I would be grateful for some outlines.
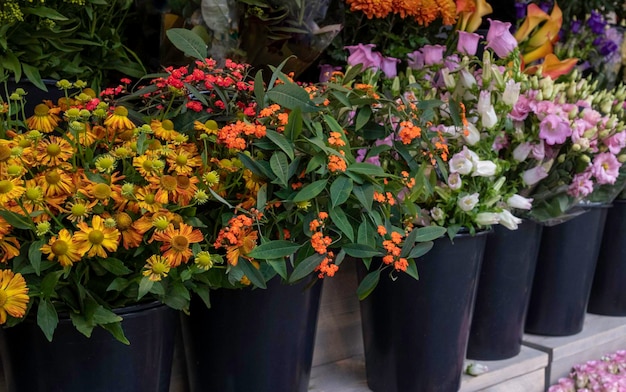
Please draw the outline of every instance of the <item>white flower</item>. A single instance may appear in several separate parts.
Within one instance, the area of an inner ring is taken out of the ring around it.
[[[462,210],[466,212],[470,211],[478,204],[479,200],[479,194],[477,193],[473,193],[475,194],[467,195],[462,197],[458,200],[457,204]]]
[[[477,223],[482,226],[486,226],[498,224],[500,221],[499,215],[498,213],[486,212],[482,212],[477,214],[476,219],[476,223]]]
[[[439,221],[443,220],[445,216],[444,212],[441,208],[437,207],[433,207],[430,211],[430,214],[433,220],[438,221]]]
[[[503,210],[502,212],[498,213],[500,222],[499,223],[511,230],[515,230],[517,229],[519,224],[522,223],[522,219],[518,218],[511,214],[511,212],[507,210]]]
[[[519,145],[514,149],[513,153],[513,157],[516,161],[521,162],[525,160],[527,160],[526,159],[530,153],[533,147],[531,143],[529,142],[524,142]]]
[[[458,172],[454,172],[449,175],[448,180],[448,184],[449,188],[453,190],[457,190],[461,188],[462,186],[462,181],[459,173]]]
[[[527,210],[530,210],[532,207],[532,203],[533,199],[531,198],[526,198],[520,195],[516,194],[514,194],[506,200],[507,205],[511,208]]]
[[[502,100],[506,105],[513,106],[516,104],[519,98],[521,85],[520,83],[516,83],[513,79],[509,79],[506,83],[505,89],[502,96]]]
[[[459,71],[460,80],[459,78],[460,84],[460,85],[467,89],[470,89],[478,83],[472,73],[467,70],[467,69],[464,68]]]
[[[496,125],[498,120],[494,107],[491,102],[491,93],[484,90],[480,92],[478,101],[476,109],[481,116],[481,122],[483,127],[490,129]]]
[[[473,177],[478,176],[485,177],[489,177],[495,175],[497,168],[496,164],[491,161],[477,161],[474,166],[474,170],[472,174]]]
[[[454,89],[456,85],[456,81],[454,77],[454,76],[451,75],[449,70],[445,67],[441,69],[441,75],[443,79],[445,85],[449,90],[453,90]]]
[[[465,175],[471,173],[475,164],[472,161],[467,155],[462,152],[458,153],[453,155],[449,162],[449,169],[451,173],[457,173]]]
[[[463,137],[466,142],[470,145],[475,145],[480,139],[480,134],[478,130],[472,122],[468,122],[466,129],[467,133],[467,135],[463,132]]]

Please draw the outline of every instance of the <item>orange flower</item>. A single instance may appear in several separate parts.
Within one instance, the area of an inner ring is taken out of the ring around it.
[[[520,43],[525,40],[536,27],[541,23],[548,20],[550,18],[548,14],[544,11],[535,3],[530,3],[527,7],[527,15],[522,24],[516,32],[514,36],[516,40]]]
[[[393,0],[347,0],[346,2],[350,7],[350,11],[359,11],[363,12],[368,19],[372,19],[374,17],[379,18],[383,18],[387,16],[392,10],[393,6]]]
[[[491,5],[484,0],[474,0],[474,7],[470,4],[466,4],[458,8],[460,9],[469,10],[461,12],[461,16],[457,25],[457,29],[462,31],[473,32],[477,30],[482,23],[483,17],[493,12]]]
[[[340,267],[332,263],[334,255],[332,252],[328,252],[328,256],[324,258],[321,262],[315,269],[315,271],[319,271],[318,278],[322,279],[326,276],[333,277],[336,272]]]
[[[114,228],[109,228],[104,225],[104,221],[100,216],[96,215],[92,218],[92,225],[88,226],[85,222],[78,222],[77,227],[81,230],[74,234],[79,253],[87,253],[88,258],[97,256],[105,258],[107,257],[106,251],[115,252],[118,246],[120,234],[118,230]]]
[[[183,262],[186,263],[193,254],[189,246],[192,243],[196,243],[201,242],[204,238],[200,230],[196,229],[186,224],[181,223],[178,229],[174,229],[174,225],[170,225],[164,232],[159,233],[155,233],[154,239],[163,243],[160,248],[161,252],[163,252],[162,256],[168,260],[170,266],[175,267],[179,265]]]
[[[60,112],[60,108],[51,108],[46,105],[42,103],[37,105],[34,111],[34,115],[26,120],[29,129],[33,130],[37,130],[46,133],[51,133],[58,124],[60,120],[58,113]]]
[[[345,172],[347,169],[347,165],[346,161],[342,158],[336,155],[330,155],[329,157],[328,168],[330,172]]]
[[[104,124],[110,130],[122,132],[126,130],[131,130],[135,128],[135,124],[128,118],[128,110],[122,106],[117,106],[112,113],[105,119]]]
[[[342,137],[341,133],[337,132],[330,132],[330,137],[329,135],[328,141],[329,145],[339,147],[345,146],[346,144]]]
[[[409,144],[415,139],[421,136],[421,128],[415,125],[409,121],[402,121],[400,124],[401,129],[398,135],[401,139],[404,144]]]
[[[43,245],[40,250],[44,254],[48,254],[48,260],[52,260],[56,258],[60,265],[64,267],[72,266],[75,262],[80,261],[83,254],[79,248],[79,244],[75,241],[70,232],[66,229],[61,229],[58,234],[58,236],[53,236],[48,243]]]
[[[227,252],[227,260],[231,265],[236,266],[240,257],[244,257],[256,246],[256,242],[258,237],[258,233],[252,229],[253,222],[252,218],[244,215],[237,215],[229,220],[228,225],[220,230],[216,241],[214,245],[216,249],[221,248],[225,248]]]
[[[555,80],[562,75],[568,74],[574,67],[577,64],[578,60],[577,58],[572,58],[561,61],[553,54],[548,54],[545,58],[544,62],[541,65],[528,68],[524,73],[532,74],[541,68],[541,74],[544,76],[548,76]]]

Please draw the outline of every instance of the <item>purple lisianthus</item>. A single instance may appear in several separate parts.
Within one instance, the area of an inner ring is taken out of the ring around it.
[[[496,20],[488,19],[490,22],[490,27],[486,36],[487,43],[486,48],[491,48],[499,57],[504,58],[508,56],[518,45],[517,41],[510,31],[511,23],[507,22],[503,22]]]
[[[587,24],[591,30],[594,34],[603,34],[606,24],[607,24],[602,15],[602,14],[595,10],[592,10],[591,14],[587,22]]]
[[[587,170],[582,173],[576,174],[573,179],[573,180],[568,189],[567,193],[574,197],[585,197],[593,191],[593,183],[591,180],[591,172]]]
[[[421,50],[424,56],[424,64],[428,66],[441,64],[443,61],[443,55],[446,48],[442,45],[425,45]]]
[[[547,144],[551,145],[564,143],[568,137],[572,136],[572,130],[567,122],[563,120],[560,116],[553,114],[549,114],[540,122],[540,128],[539,137],[544,140]]]
[[[573,34],[578,34],[581,30],[582,26],[582,22],[578,20],[575,20],[571,22],[570,28],[570,32]]]
[[[527,8],[527,4],[524,2],[516,1],[515,4],[515,10],[516,18],[517,20],[521,20],[525,18],[526,16]]]
[[[626,145],[626,131],[622,131],[615,134],[603,140],[603,142],[608,148],[610,152],[614,154],[618,154]]]
[[[382,56],[378,53],[371,51],[377,45],[373,44],[360,44],[360,43],[354,46],[347,46],[345,47],[350,53],[347,60],[349,66],[354,66],[359,64],[363,65],[364,69],[371,68],[380,69]]]
[[[609,152],[601,153],[595,156],[591,169],[591,171],[598,184],[614,184],[617,178],[621,164],[613,154]]]
[[[479,41],[481,37],[479,34],[462,31],[458,31],[459,37],[457,45],[457,51],[463,54],[472,56],[476,54],[478,46]]]
[[[387,78],[393,78],[398,75],[397,74],[397,65],[400,61],[401,60],[391,57],[384,57],[380,56],[382,57],[380,64],[380,68],[383,72]]]
[[[411,69],[415,69],[418,70],[423,68],[424,66],[424,54],[419,50],[414,51],[414,52],[407,54],[408,59],[407,61],[408,65]]]

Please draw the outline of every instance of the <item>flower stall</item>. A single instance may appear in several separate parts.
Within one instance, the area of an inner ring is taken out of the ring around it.
[[[506,15],[485,0],[276,2],[167,1],[162,4],[113,0],[9,0],[0,6],[0,193],[0,357],[7,391],[112,391],[309,391],[320,387],[321,352],[342,344],[341,337],[321,345],[320,334],[333,333],[327,294],[348,279],[352,335],[360,336],[354,357],[362,391],[469,391],[510,386],[519,378],[528,391],[551,390],[621,390],[621,350],[599,362],[576,366],[568,379],[558,381],[575,351],[581,363],[613,344],[626,344],[626,300],[620,285],[626,272],[621,210],[626,176],[626,88],[621,80],[624,10],[612,2],[599,6],[594,2],[512,1]],[[158,14],[158,40],[172,47],[155,56],[140,47],[155,34],[133,37],[136,26],[145,26],[146,10]],[[27,78],[43,95],[17,84]],[[503,375],[517,366],[528,373]],[[33,365],[40,369],[35,377],[28,373]]]

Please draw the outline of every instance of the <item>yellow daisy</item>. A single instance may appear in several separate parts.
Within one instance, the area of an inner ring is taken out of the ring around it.
[[[161,241],[162,243],[160,250],[171,266],[175,267],[179,265],[183,262],[186,263],[192,255],[192,250],[188,247],[192,243],[196,243],[200,242],[204,239],[202,233],[197,229],[183,223],[182,222],[177,230],[172,224],[163,233],[156,233],[154,237],[156,241]]]
[[[61,229],[58,234],[58,236],[54,236],[45,244],[40,248],[41,252],[48,255],[47,259],[51,261],[56,258],[60,265],[64,267],[72,266],[76,262],[80,260],[82,256],[78,245],[72,237],[71,233],[66,229]]]
[[[89,216],[91,212],[91,208],[86,201],[82,200],[78,200],[67,204],[66,209],[69,213],[67,219],[73,222],[81,222],[85,220]]]
[[[54,168],[39,175],[37,183],[43,190],[46,197],[53,196],[68,196],[73,194],[76,188],[71,176],[64,171],[57,168]]]
[[[9,201],[18,199],[24,194],[25,190],[23,185],[23,181],[19,178],[15,178],[13,179],[6,179],[0,180],[0,204],[4,205],[8,203]]]
[[[150,126],[153,131],[155,136],[163,140],[169,141],[174,140],[179,133],[174,129],[174,123],[170,120],[167,119],[162,121],[156,120],[152,120]]]
[[[77,227],[81,230],[75,234],[74,237],[78,245],[79,251],[83,253],[87,252],[88,257],[100,256],[104,258],[108,257],[106,251],[115,252],[118,246],[120,237],[120,232],[115,228],[106,227],[103,220],[100,216],[96,215],[92,218],[92,223],[91,227],[84,222],[78,222]]]
[[[51,166],[57,166],[64,162],[68,161],[74,153],[74,149],[69,142],[62,138],[57,136],[51,136],[38,143],[35,152],[37,161],[40,165]]]
[[[200,157],[190,152],[183,149],[177,151],[173,151],[167,156],[167,160],[169,167],[169,171],[177,174],[188,175],[192,173],[194,169],[202,165],[202,161]]]
[[[42,103],[37,105],[34,110],[34,115],[26,120],[29,129],[33,130],[37,130],[46,133],[51,133],[58,124],[60,120],[59,116],[60,108],[51,108],[46,105]]]
[[[142,187],[138,189],[136,194],[137,204],[140,208],[145,210],[149,212],[157,212],[162,208],[162,204],[156,200],[156,193],[148,187]]]
[[[119,106],[114,109],[114,111],[105,119],[104,124],[108,129],[122,132],[126,130],[131,130],[136,127],[134,123],[128,118],[128,109],[122,106]]]
[[[5,264],[11,259],[19,255],[20,251],[20,245],[18,240],[14,237],[6,237],[0,236],[0,263]],[[7,223],[5,227],[9,225]]]
[[[162,162],[155,158],[150,157],[146,155],[141,155],[133,158],[133,166],[141,175],[145,177],[151,175],[156,175],[160,174],[159,168],[163,168]]]
[[[0,273],[0,324],[4,324],[7,319],[7,314],[13,317],[20,318],[24,317],[29,300],[28,291],[29,291],[23,276],[19,273],[15,274],[10,270],[2,270]]]
[[[147,259],[146,264],[144,267],[143,275],[147,277],[152,281],[159,281],[169,273],[171,267],[168,262],[167,259],[159,255],[153,255]]]

